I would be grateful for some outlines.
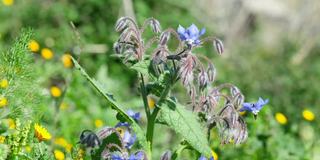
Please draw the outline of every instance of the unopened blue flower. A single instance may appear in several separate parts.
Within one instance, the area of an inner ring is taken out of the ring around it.
[[[136,121],[139,121],[140,119],[140,113],[138,112],[134,112],[133,110],[129,110],[128,109],[127,114]]]
[[[259,100],[255,103],[243,103],[243,107],[238,111],[244,112],[242,111],[247,111],[251,112],[255,115],[257,115],[259,111],[263,108],[263,106],[267,104],[269,101],[268,99],[264,100],[260,97],[259,96]]]
[[[179,26],[177,30],[178,33],[181,40],[187,42],[187,44],[195,46],[200,44],[200,39],[199,41],[200,36],[202,36],[205,32],[206,31],[205,28],[203,28],[199,31],[198,27],[195,25],[193,24],[186,29],[180,25]]]
[[[206,160],[208,159],[204,156],[202,156],[197,160]],[[213,156],[212,158],[211,156],[209,160],[214,160]]]

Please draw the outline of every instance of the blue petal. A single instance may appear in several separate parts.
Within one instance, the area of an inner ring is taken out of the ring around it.
[[[207,160],[207,158],[206,158],[203,156],[202,156],[197,160]]]
[[[145,154],[141,151],[140,151],[135,154],[137,159],[140,160],[142,160],[144,158]]]
[[[239,110],[240,112],[247,111],[252,112],[252,111],[253,107],[252,109],[253,105],[252,103],[243,103],[243,107]]]
[[[185,28],[180,25],[179,25],[177,30],[178,34],[184,34],[185,32]]]
[[[202,35],[205,34],[206,30],[205,28],[202,28],[199,34],[200,37]]]
[[[188,33],[191,39],[197,39],[199,34],[199,30],[196,25],[192,24],[187,30]]]
[[[125,159],[120,156],[121,155],[114,154],[111,155],[111,160],[123,160]]]
[[[120,127],[129,127],[131,125],[127,122],[119,122],[115,127],[115,128]]]

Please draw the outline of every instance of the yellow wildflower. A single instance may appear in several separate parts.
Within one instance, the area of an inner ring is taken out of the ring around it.
[[[41,50],[41,54],[44,59],[49,60],[53,58],[53,54],[52,50],[51,50],[48,48],[44,48]]]
[[[2,79],[0,82],[0,88],[7,88],[9,83],[8,84],[8,80],[6,79]]]
[[[103,126],[103,121],[100,119],[96,119],[94,123],[95,123],[96,128],[99,128]]]
[[[73,65],[71,57],[71,55],[67,53],[63,55],[61,59],[65,68],[71,68]]]
[[[14,0],[2,0],[2,3],[6,6],[12,6],[14,2]]]
[[[218,154],[212,150],[211,152],[212,156],[214,159],[214,160],[218,160]]]
[[[10,130],[11,129],[15,129],[16,127],[15,121],[14,120],[10,118],[11,119],[7,119],[8,125]]]
[[[65,156],[63,152],[59,150],[54,150],[54,155],[56,160],[64,160],[65,158]]]
[[[54,141],[54,143],[60,146],[65,148],[66,150],[66,151],[70,153],[72,148],[72,145],[65,140],[64,138],[60,137],[58,139],[57,137]]]
[[[3,144],[5,140],[5,137],[4,136],[0,136],[0,144]]]
[[[30,153],[32,149],[29,145],[25,147],[25,150]]]
[[[50,89],[51,94],[53,97],[57,97],[56,98],[61,96],[62,92],[60,88],[56,86],[52,86]]]
[[[283,124],[281,125],[287,124],[287,118],[284,114],[277,112],[279,113],[276,113],[275,117],[278,123]]]
[[[37,41],[33,40],[31,40],[28,45],[30,51],[34,52],[38,52],[40,48],[40,46]]]
[[[36,123],[34,126],[35,131],[35,135],[38,139],[40,141],[46,140],[50,140],[51,139],[51,135],[47,130],[47,129]]]
[[[306,109],[304,110],[303,110],[302,114],[305,120],[309,121],[313,121],[315,119],[315,115],[314,114],[311,110]]]
[[[154,98],[150,97],[148,97],[148,105],[150,109],[154,109],[156,102]]]
[[[64,110],[70,107],[69,106],[67,103],[63,102],[62,102],[60,106],[61,111],[62,110]]]
[[[4,107],[8,105],[8,100],[4,97],[0,97],[0,107]]]

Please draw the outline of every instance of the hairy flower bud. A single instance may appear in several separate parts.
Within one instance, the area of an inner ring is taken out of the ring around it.
[[[243,102],[244,104],[244,99],[245,99],[244,95],[239,92],[235,97],[234,100],[234,107],[237,109],[242,106]]]
[[[121,44],[117,42],[115,42],[113,46],[113,48],[116,54],[120,54],[122,49]]]
[[[166,31],[167,32],[163,32],[160,36],[160,45],[162,45],[162,46],[167,44],[167,43],[170,38],[170,32]]]
[[[152,29],[153,32],[156,33],[160,33],[161,31],[161,27],[159,21],[155,19],[151,19],[150,21],[150,25]]]
[[[221,55],[224,51],[224,47],[222,41],[218,39],[214,39],[213,44],[217,52],[217,53]]]
[[[122,17],[118,19],[115,26],[115,30],[118,32],[119,32],[126,28],[127,26],[127,24],[128,20],[127,22],[126,17]]]
[[[206,88],[207,84],[208,84],[209,80],[207,72],[204,71],[204,69],[201,69],[201,71],[198,76],[199,89],[201,90],[205,90],[203,89]]]
[[[208,78],[209,82],[213,82],[215,80],[216,74],[216,69],[212,63],[209,63],[209,65],[207,71]]]
[[[161,160],[171,160],[171,154],[172,156],[171,151],[167,151],[163,153],[160,159]]]
[[[241,93],[238,87],[234,86],[233,85],[230,89],[230,94],[231,92],[232,97],[236,96],[236,95]]]

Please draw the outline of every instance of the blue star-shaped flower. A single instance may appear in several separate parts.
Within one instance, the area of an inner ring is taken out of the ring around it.
[[[199,41],[200,36],[202,36],[205,32],[206,31],[205,28],[203,28],[199,31],[198,27],[195,25],[193,24],[186,29],[180,25],[179,26],[177,30],[178,33],[180,38],[182,41],[186,41],[188,45],[195,46],[200,44],[200,39]]]
[[[261,109],[262,109],[264,105],[265,105],[270,101],[267,99],[263,100],[260,96],[259,99],[256,103],[243,103],[243,107],[239,110],[240,112],[247,111],[251,112],[256,116]]]

